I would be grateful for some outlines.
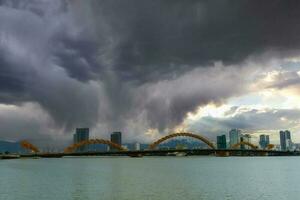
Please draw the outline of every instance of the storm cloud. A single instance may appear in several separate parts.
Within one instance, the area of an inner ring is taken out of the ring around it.
[[[143,137],[143,133],[150,129],[157,129],[162,132],[170,130],[181,123],[189,112],[195,112],[198,107],[211,103],[219,104],[234,96],[240,95],[248,91],[249,76],[259,68],[252,66],[273,58],[282,58],[297,55],[300,45],[299,37],[300,33],[299,15],[300,2],[288,0],[262,1],[192,1],[151,1],[141,0],[137,1],[119,0],[114,1],[92,0],[82,1],[52,0],[36,1],[18,0],[14,1],[0,0],[0,103],[7,106],[14,105],[22,109],[29,103],[38,107],[46,113],[54,123],[41,131],[37,130],[33,131],[37,135],[47,131],[51,134],[56,131],[70,133],[75,127],[84,126],[91,127],[97,136],[106,135],[109,131],[118,130],[124,131],[130,140],[136,137]],[[0,134],[8,138],[18,138],[7,133]],[[31,109],[33,113],[38,112]]]
[[[110,43],[114,51],[114,59],[113,68],[119,76],[125,79],[151,80],[163,77],[168,74],[175,75],[195,67],[209,65],[216,61],[221,61],[227,65],[242,61],[251,55],[259,55],[267,51],[273,51],[279,54],[291,53],[299,50],[299,38],[300,26],[298,22],[300,15],[298,11],[300,3],[296,1],[239,1],[234,3],[227,1],[191,1],[187,2],[177,1],[121,1],[88,1],[89,9],[81,11],[92,13],[87,20],[92,20],[96,35],[101,35],[100,41],[103,37],[103,20],[110,39],[114,42]]]

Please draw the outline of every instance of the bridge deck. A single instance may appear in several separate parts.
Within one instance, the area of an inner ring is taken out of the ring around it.
[[[258,150],[248,149],[244,150],[238,149],[223,149],[225,150],[217,149],[171,149],[169,150],[155,150],[133,151],[121,151],[99,152],[86,152],[64,153],[45,153],[27,154],[19,155],[22,157],[48,157],[46,158],[55,157],[78,156],[135,156],[133,157],[140,156],[167,156],[173,153],[180,152],[184,153],[187,155],[223,155],[221,154],[232,156],[299,156],[300,152],[281,151],[267,150]]]

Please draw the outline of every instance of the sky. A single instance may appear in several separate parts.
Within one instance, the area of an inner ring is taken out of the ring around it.
[[[300,144],[300,2],[295,0],[274,0],[270,1],[250,0],[229,1],[209,0],[186,1],[178,0],[154,1],[140,0],[0,0],[0,140],[17,141],[25,139],[41,146],[63,146],[70,142],[76,127],[90,127],[90,137],[108,139],[111,131],[122,131],[124,142],[150,142],[172,132],[187,131],[199,134],[213,140],[219,135],[226,133],[232,128],[240,128],[242,132],[251,134],[254,142],[260,134],[269,134],[271,143],[278,143],[279,130],[291,130],[293,141]]]

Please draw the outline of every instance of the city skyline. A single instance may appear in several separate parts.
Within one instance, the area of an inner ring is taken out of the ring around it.
[[[270,150],[293,151],[299,151],[299,143],[293,142],[291,132],[288,130],[282,131],[281,129],[279,132],[280,140],[280,144],[274,144],[270,143],[270,136],[266,134],[260,134],[258,142],[253,142],[251,134],[244,133],[239,129],[235,128],[230,130],[227,134],[218,135],[215,140],[210,141],[208,138],[204,138],[200,134],[200,139],[197,135],[199,134],[184,132],[173,133],[165,136],[156,141],[160,141],[157,147],[160,149],[168,148],[175,149],[201,149],[210,148],[222,150],[223,149],[239,149],[244,150],[255,149]],[[132,150],[136,149],[140,150],[140,143],[136,142],[132,143],[122,143],[122,132],[115,132],[110,133],[110,142],[117,145],[118,147],[122,147],[125,149]],[[82,142],[87,141],[92,141],[91,144],[93,146],[95,140],[100,138],[89,138],[89,128],[76,128],[76,132],[74,135],[73,145],[76,145]],[[146,145],[146,149],[152,149],[156,146],[156,142],[152,142],[151,144],[143,144]],[[118,149],[111,147],[105,151],[118,151]],[[81,152],[87,151],[87,149],[84,150],[83,147],[78,147],[77,150]],[[167,142],[162,138],[166,138]],[[198,142],[195,141],[200,140],[200,143]],[[107,147],[110,147],[109,143]],[[129,149],[128,145],[131,146]],[[86,148],[88,145],[85,145]]]
[[[162,2],[141,1],[133,2],[118,1],[113,3],[106,1],[50,1],[12,1],[2,0],[0,6],[0,140],[15,141],[27,139],[41,146],[55,145],[64,147],[70,140],[76,127],[90,127],[91,137],[105,138],[107,133],[117,130],[122,131],[127,141],[146,143],[165,135],[183,130],[201,134],[208,138],[213,139],[233,128],[240,129],[249,134],[258,142],[260,134],[268,134],[272,143],[280,144],[279,130],[290,130],[293,134],[293,142],[300,142],[300,42],[298,38],[300,31],[298,20],[300,4],[282,1],[260,2],[242,1],[233,6],[227,2],[212,1],[190,2],[175,1],[172,5]]]
[[[274,154],[279,151],[295,153],[299,153],[300,148],[300,144],[292,141],[292,134],[289,130],[279,131],[280,139],[280,144],[274,144],[270,143],[270,136],[265,134],[260,135],[258,144],[252,141],[251,135],[243,133],[240,129],[232,129],[226,134],[217,136],[216,140],[211,140],[197,133],[181,132],[169,134],[147,144],[143,144],[136,142],[130,143],[126,142],[122,142],[122,132],[117,132],[115,131],[109,134],[110,140],[103,138],[91,138],[90,136],[89,128],[80,128],[77,128],[73,136],[73,142],[69,146],[64,148],[64,150],[60,149],[52,149],[51,151],[39,148],[29,141],[23,140],[16,146],[3,143],[7,149],[15,149],[11,152],[22,153],[22,152],[33,153],[41,153],[46,155],[51,152],[55,155],[60,156],[62,152],[67,154],[70,153],[86,153],[117,152],[137,150],[142,153],[156,149],[159,150],[185,150],[189,151],[202,149],[208,152],[216,150],[225,150],[234,151],[239,149],[248,151],[248,153],[256,151],[264,150]],[[216,155],[222,155],[224,154],[219,154],[215,152]],[[4,149],[4,152],[10,152]],[[229,135],[228,140],[226,135]]]
[[[177,145],[181,148],[189,147],[187,149],[205,149],[210,148],[222,150],[223,149],[238,149],[247,150],[251,149],[291,151],[299,151],[300,147],[300,144],[292,140],[292,134],[289,130],[279,131],[280,143],[278,144],[270,142],[270,136],[267,134],[261,134],[258,141],[254,141],[251,135],[243,132],[240,129],[234,128],[227,133],[217,136],[215,140],[206,138],[196,133],[183,132],[173,133],[163,136],[158,141],[164,138],[167,138],[167,142],[160,141],[158,147],[159,149],[166,148],[177,149]],[[98,138],[90,137],[89,128],[82,128],[77,128],[73,136],[73,143],[63,151],[68,151],[66,152],[72,151],[76,148],[76,152],[103,151],[120,151],[119,147],[124,149],[122,150],[140,150],[141,143],[137,142],[122,142],[122,132],[118,131],[115,131],[109,134],[110,140],[103,138]],[[144,146],[143,150],[152,148],[155,143],[155,142],[141,144]],[[23,145],[24,141],[20,141],[22,147],[27,148],[28,145],[37,148],[27,140],[25,146]],[[117,147],[112,146],[110,144],[117,145]],[[106,145],[106,147],[100,146],[98,145]],[[55,152],[62,151],[57,149]],[[176,144],[176,147],[173,145]]]

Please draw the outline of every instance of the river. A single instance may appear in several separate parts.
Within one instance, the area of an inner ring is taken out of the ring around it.
[[[300,195],[299,183],[300,179],[300,157],[210,157],[193,156],[189,157],[145,157],[141,158],[119,157],[94,157],[39,159],[0,160],[0,200],[99,200],[114,199],[118,200],[167,199],[175,200],[179,199],[216,200],[272,200],[299,199]]]

